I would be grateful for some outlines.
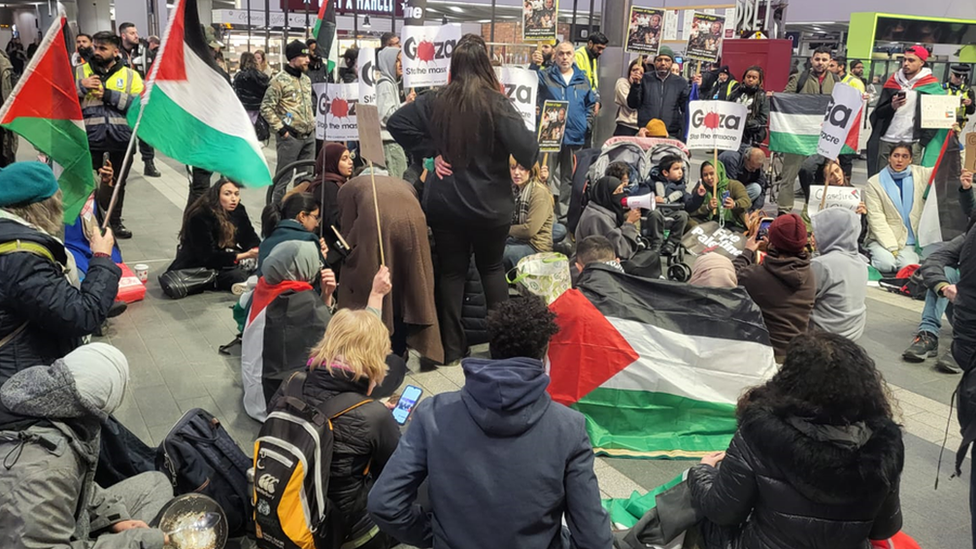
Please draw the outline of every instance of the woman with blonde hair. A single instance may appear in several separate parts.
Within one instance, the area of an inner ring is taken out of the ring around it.
[[[268,62],[266,55],[264,51],[259,49],[254,52],[254,55],[257,67],[258,70],[270,78],[274,75],[274,71]]]
[[[335,399],[343,399],[335,404],[337,408],[348,411],[332,420],[335,442],[328,493],[328,498],[334,503],[341,514],[345,536],[343,546],[364,549],[386,549],[399,543],[380,531],[367,512],[367,496],[375,480],[381,473],[397,446],[400,434],[398,426],[387,406],[375,400],[388,372],[387,359],[390,349],[389,332],[375,310],[342,309],[333,316],[321,341],[311,350],[307,377],[303,389],[303,401],[318,408]],[[390,287],[388,273],[385,282],[379,282],[387,292]]]
[[[512,270],[521,258],[537,253],[548,252],[553,250],[554,201],[551,193],[546,185],[549,173],[548,166],[541,167],[537,162],[529,169],[519,163],[511,156],[509,163],[515,206],[503,257],[503,261],[506,271]]]

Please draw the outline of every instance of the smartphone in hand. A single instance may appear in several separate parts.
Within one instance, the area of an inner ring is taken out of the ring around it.
[[[408,385],[404,390],[398,401],[396,406],[392,411],[393,417],[400,426],[404,425],[412,412],[422,393],[422,389],[416,386]]]

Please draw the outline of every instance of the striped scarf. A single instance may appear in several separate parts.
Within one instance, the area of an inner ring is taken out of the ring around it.
[[[521,186],[513,184],[512,188],[515,201],[515,208],[513,212],[512,225],[520,225],[528,222],[529,213],[532,191],[536,180],[533,179]]]

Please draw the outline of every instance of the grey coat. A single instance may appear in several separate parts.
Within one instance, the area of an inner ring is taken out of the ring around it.
[[[622,261],[630,259],[637,252],[639,235],[636,225],[629,223],[625,223],[617,227],[615,214],[591,201],[585,208],[581,216],[575,233],[577,242],[589,236],[598,235],[606,237],[613,246],[618,259]]]
[[[0,396],[5,406],[17,414],[45,419],[22,431],[0,431],[0,454],[4,459],[0,474],[0,545],[5,549],[163,549],[163,533],[156,529],[133,529],[92,539],[92,534],[105,530],[115,523],[131,519],[122,499],[103,490],[93,481],[99,450],[99,420],[77,395],[73,379],[60,359],[51,367],[32,367],[3,385]]]

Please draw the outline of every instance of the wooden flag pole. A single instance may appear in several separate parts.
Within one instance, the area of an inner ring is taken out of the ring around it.
[[[830,176],[824,178],[824,188],[822,197],[820,205],[821,212],[825,207],[827,192],[829,186],[830,180]],[[837,160],[835,159],[830,162],[837,162]]]
[[[368,159],[372,189],[373,200],[376,219],[378,240],[381,266],[385,266],[385,257],[382,234],[380,222],[380,217],[376,187],[374,170],[372,161]]]
[[[542,166],[543,165],[548,165],[549,157],[549,152],[545,152],[543,156]]]
[[[719,204],[720,199],[717,194],[718,173],[717,146],[713,150],[713,167],[715,171],[715,178],[713,182],[713,196],[716,200],[716,209],[713,210],[712,214],[716,215],[718,210]]]

